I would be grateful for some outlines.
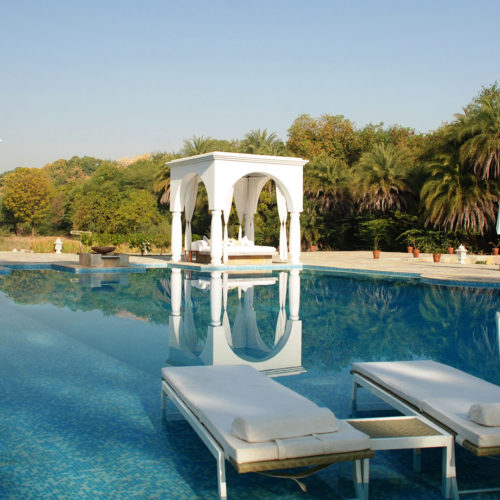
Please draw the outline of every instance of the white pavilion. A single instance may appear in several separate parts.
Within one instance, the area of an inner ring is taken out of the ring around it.
[[[256,212],[260,193],[265,184],[272,179],[275,183],[280,225],[280,258],[295,264],[299,263],[301,239],[300,230],[300,214],[303,209],[303,167],[308,161],[300,158],[219,152],[212,152],[169,162],[170,170],[170,209],[172,213],[172,235],[171,239],[172,259],[175,263],[181,260],[182,252],[182,212],[185,212],[185,251],[191,250],[191,223],[194,211],[199,181],[203,182],[207,191],[209,208],[211,216],[210,261],[213,265],[222,265],[223,257],[227,261],[225,249],[228,240],[227,229],[233,198],[240,223],[240,239],[242,224],[246,238],[254,242],[254,217]],[[288,213],[290,214],[290,232],[287,245],[286,228]]]

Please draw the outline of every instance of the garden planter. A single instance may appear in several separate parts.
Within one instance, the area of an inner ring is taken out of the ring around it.
[[[407,246],[407,251],[408,253],[412,253],[414,248],[412,247],[414,246]]]
[[[441,254],[439,253],[434,253],[433,256],[433,260],[435,263],[440,262]]]
[[[309,250],[310,252],[314,252],[318,251],[318,246],[316,245],[310,245]]]
[[[414,249],[412,253],[413,253],[413,257],[416,258],[418,258],[420,254],[420,250],[416,249]]]
[[[495,247],[493,248],[492,249],[492,255],[499,255],[500,248]]]
[[[381,250],[373,250],[373,258],[375,259],[379,259],[381,252]]]
[[[452,247],[448,247],[447,252],[448,255],[453,255],[454,253],[454,248]]]

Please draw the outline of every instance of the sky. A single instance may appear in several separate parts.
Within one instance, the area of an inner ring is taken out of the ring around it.
[[[285,140],[291,123],[304,112],[316,118],[324,114],[343,115],[360,127],[369,123],[400,124],[425,133],[452,119],[482,88],[500,80],[498,21],[500,17],[499,0],[386,1],[382,0],[282,0],[222,1],[118,0],[52,1],[0,0],[0,173],[21,166],[38,167],[61,158],[86,155],[110,159],[161,151],[178,151],[186,138],[203,135],[221,139],[241,138],[252,129],[267,129]]]

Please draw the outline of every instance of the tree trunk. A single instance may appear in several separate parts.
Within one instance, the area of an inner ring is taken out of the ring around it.
[[[31,235],[33,239],[35,236],[35,226],[33,223],[31,229]]]

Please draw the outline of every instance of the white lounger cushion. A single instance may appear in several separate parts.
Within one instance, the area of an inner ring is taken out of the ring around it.
[[[485,403],[483,404],[474,404],[470,407],[468,415],[469,419],[475,422],[484,426],[500,427],[500,403]]]
[[[434,361],[427,360],[421,361],[354,363],[353,370],[378,384],[432,417],[456,433],[459,439],[465,439],[479,447],[489,447],[500,446],[500,428],[489,428],[471,421],[468,416],[470,405],[500,401],[500,387],[454,368]]]
[[[327,408],[321,408],[317,407],[300,413],[279,413],[275,415],[254,416],[246,417],[236,417],[232,424],[231,433],[235,436],[248,442],[262,442],[280,439],[285,439],[306,436],[316,434],[338,432],[338,425],[334,414]]]
[[[338,421],[339,431],[321,435],[321,440],[312,436],[280,440],[280,448],[275,440],[261,443],[249,443],[232,435],[231,428],[235,418],[242,415],[249,417],[256,416],[306,412],[318,408],[316,404],[262,374],[253,368],[245,365],[228,365],[223,366],[172,367],[162,368],[162,376],[174,389],[222,446],[227,457],[231,458],[237,463],[244,463],[363,450],[370,449],[369,437],[358,431],[344,421]]]

